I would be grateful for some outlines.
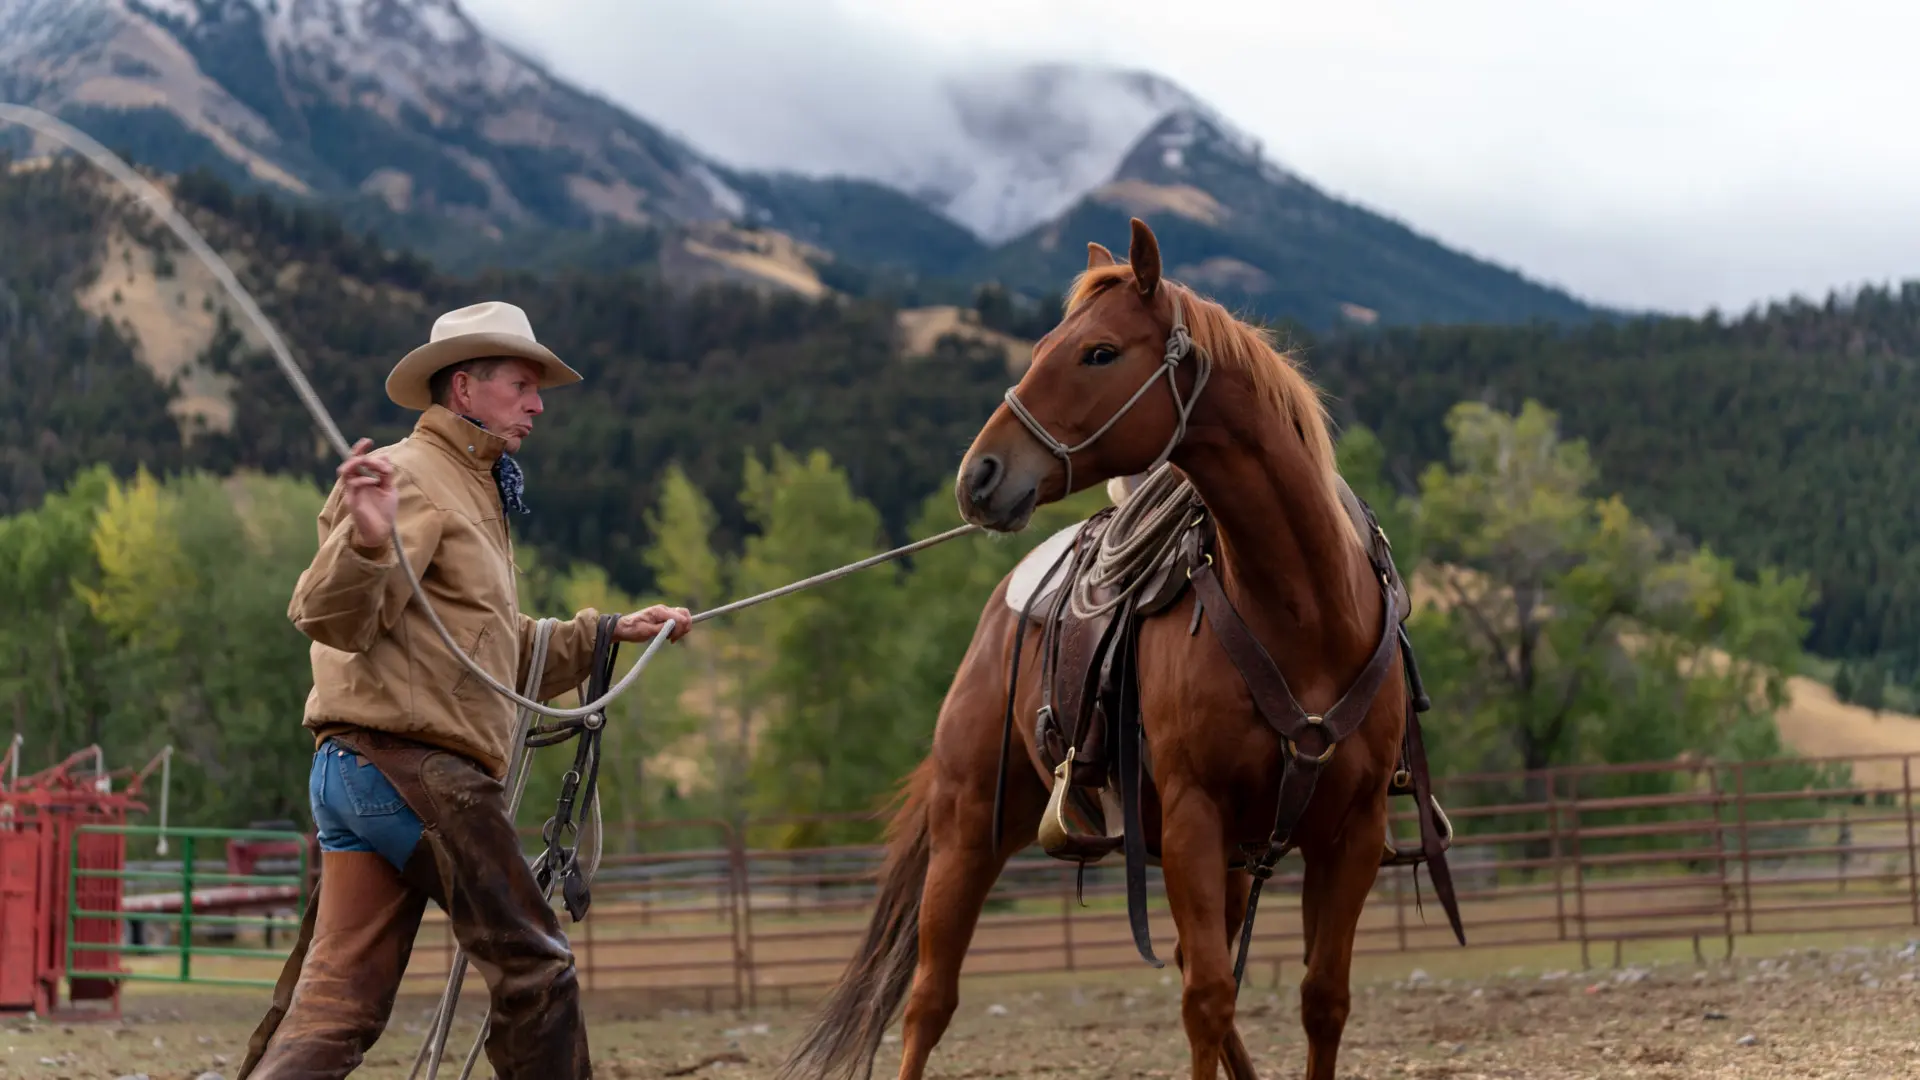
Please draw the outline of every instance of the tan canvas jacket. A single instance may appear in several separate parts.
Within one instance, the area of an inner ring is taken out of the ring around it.
[[[505,778],[516,707],[476,678],[448,651],[417,602],[391,546],[365,550],[352,541],[352,522],[337,484],[318,515],[319,550],[293,591],[288,617],[313,642],[310,651],[314,682],[305,710],[304,726],[315,732],[316,745],[340,726],[367,727],[438,746],[474,759],[498,778]],[[498,681],[521,690],[529,661],[533,620],[518,611],[510,536],[491,468],[506,446],[505,441],[436,404],[423,414],[409,437],[373,453],[394,463],[398,497],[397,532],[434,608],[461,648]],[[538,697],[544,701],[584,682],[591,658],[597,612],[588,608],[555,628]]]

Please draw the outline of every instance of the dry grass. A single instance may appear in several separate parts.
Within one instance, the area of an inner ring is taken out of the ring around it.
[[[1157,185],[1139,180],[1128,179],[1113,182],[1096,189],[1090,194],[1091,198],[1126,211],[1136,216],[1147,217],[1160,213],[1170,213],[1212,225],[1220,224],[1227,217],[1227,211],[1210,193],[1191,185]]]
[[[819,279],[808,259],[822,253],[776,230],[747,231],[726,225],[708,225],[698,228],[675,248],[670,248],[662,257],[670,268],[677,266],[682,273],[695,277],[720,277],[763,284],[789,290],[811,298],[819,298],[831,291]]]
[[[210,271],[188,252],[175,251],[170,275],[161,277],[153,250],[135,243],[117,226],[107,240],[101,271],[94,282],[79,292],[76,300],[88,313],[119,325],[134,339],[139,360],[164,384],[179,377],[182,393],[168,406],[177,418],[187,422],[197,418],[213,431],[229,431],[233,418],[232,377],[215,373],[198,362],[214,337],[218,313],[229,301]],[[234,322],[251,347],[264,347],[248,322],[236,316]]]
[[[969,340],[1000,347],[1005,352],[1009,373],[1019,374],[1030,362],[1033,343],[981,325],[977,312],[951,305],[937,305],[927,307],[899,310],[896,319],[902,336],[901,353],[909,357],[930,355],[941,338],[951,334]]]

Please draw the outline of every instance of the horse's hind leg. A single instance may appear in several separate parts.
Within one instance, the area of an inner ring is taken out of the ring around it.
[[[1047,795],[1016,736],[1011,748],[1001,836],[992,839],[992,818],[1001,716],[993,715],[991,753],[981,751],[977,738],[965,738],[966,746],[942,747],[941,733],[936,735],[933,785],[928,803],[930,856],[919,915],[918,962],[903,1018],[901,1080],[918,1080],[930,1054],[946,1030],[957,1007],[959,974],[988,894],[1010,857],[1033,841]]]
[[[1380,847],[1366,839],[1385,835],[1385,807],[1383,798],[1374,807],[1358,814],[1341,833],[1350,841],[1343,845],[1307,852],[1302,902],[1310,939],[1306,973],[1301,985],[1301,1017],[1309,1041],[1306,1080],[1334,1080],[1338,1051],[1350,1007],[1350,973],[1355,933],[1365,900],[1379,871]]]

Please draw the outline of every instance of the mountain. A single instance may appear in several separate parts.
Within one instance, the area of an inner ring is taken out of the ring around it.
[[[230,180],[328,200],[359,224],[445,256],[473,257],[506,240],[526,246],[558,231],[770,227],[847,246],[875,262],[980,246],[966,232],[889,189],[866,182],[735,176],[661,129],[567,83],[482,32],[453,0],[0,0],[0,94],[54,113],[151,166],[174,172],[201,165]]]
[[[1033,64],[1016,66],[991,65],[936,81],[928,112],[897,128],[862,122],[875,135],[862,143],[832,140],[841,150],[826,172],[861,177],[902,190],[963,225],[989,244],[999,245],[1066,212],[1083,196],[1111,179],[1128,154],[1159,120],[1176,111],[1206,115],[1223,126],[1227,123],[1182,87],[1151,73],[1067,64]]]
[[[172,173],[205,166],[231,182],[327,203],[350,225],[453,265],[610,268],[649,262],[681,282],[742,281],[814,295],[908,288],[962,300],[980,279],[997,279],[1034,302],[1061,288],[1088,236],[1123,242],[1126,213],[1142,213],[1187,252],[1192,281],[1263,314],[1322,328],[1354,323],[1589,318],[1596,312],[1568,294],[1450,250],[1385,217],[1330,197],[1264,157],[1262,148],[1185,90],[1153,74],[1063,65],[988,68],[941,83],[939,113],[906,137],[878,128],[831,168],[758,170],[728,167],[666,130],[563,80],[488,34],[453,0],[0,0],[0,96],[50,110],[145,164]],[[19,133],[0,132],[17,151],[25,148]]]
[[[597,216],[624,222],[739,218],[745,203],[694,151],[622,110],[565,85],[481,32],[451,0],[13,0],[0,9],[0,64],[9,96],[35,105],[56,104],[104,140],[147,145],[146,162],[169,171],[206,162],[211,147],[228,170],[299,193],[366,194],[400,211],[419,207],[474,221],[582,224]]]
[[[1088,192],[1059,217],[1029,230],[987,256],[979,272],[1027,289],[1041,288],[1084,266],[1086,239],[1096,239],[1123,251],[1132,215],[1152,221],[1166,251],[1180,253],[1168,272],[1234,307],[1265,314],[1282,313],[1308,326],[1481,322],[1506,323],[1538,319],[1586,321],[1596,310],[1562,291],[1533,282],[1516,272],[1455,251],[1398,222],[1327,194],[1303,178],[1266,158],[1260,145],[1201,109],[1181,108],[1166,113],[1133,144],[1107,181]]]
[[[630,591],[647,585],[643,515],[667,463],[678,461],[718,506],[724,545],[746,530],[737,494],[745,452],[826,448],[897,537],[943,483],[1018,366],[1022,343],[1058,316],[1010,309],[1004,294],[983,289],[975,311],[903,310],[892,300],[741,288],[724,280],[682,289],[645,270],[452,272],[348,230],[331,211],[236,191],[196,173],[170,182],[175,200],[224,254],[282,332],[344,431],[385,441],[404,432],[407,417],[384,400],[377,374],[421,339],[436,313],[485,296],[511,296],[550,344],[587,376],[592,393],[552,399],[558,421],[524,455],[538,488],[529,542],[603,565]],[[1459,400],[1484,400],[1510,410],[1533,398],[1558,411],[1567,436],[1587,439],[1603,480],[1640,513],[1752,568],[1773,565],[1812,574],[1820,595],[1809,642],[1828,656],[1878,657],[1905,681],[1920,673],[1920,522],[1903,490],[1920,425],[1920,282],[1898,289],[1775,306],[1739,319],[1621,319],[1578,325],[1403,327],[1295,338],[1339,423],[1376,430],[1402,488],[1447,452],[1446,409]],[[73,161],[12,163],[0,161],[0,423],[0,514],[31,507],[87,465],[297,472],[323,482],[331,468],[301,405],[206,271],[93,170]],[[1175,266],[1189,257],[1169,241],[1164,250]],[[727,254],[773,259],[779,250]]]

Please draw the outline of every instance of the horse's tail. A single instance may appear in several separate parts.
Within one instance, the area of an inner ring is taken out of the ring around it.
[[[870,1075],[883,1036],[907,994],[918,960],[919,918],[930,859],[928,792],[932,782],[932,763],[930,758],[919,765],[903,784],[900,807],[887,828],[887,855],[881,871],[877,901],[864,940],[816,1016],[814,1022],[778,1073],[780,1080],[843,1080]]]

